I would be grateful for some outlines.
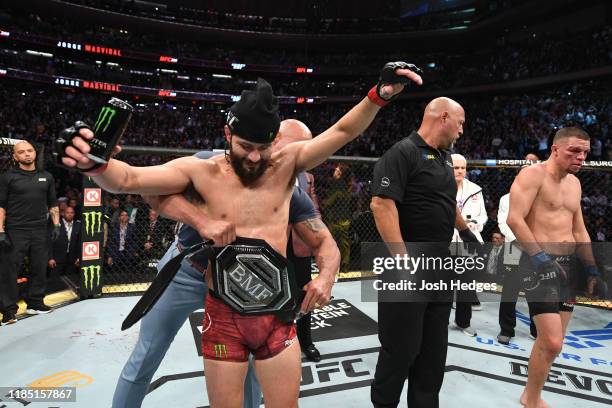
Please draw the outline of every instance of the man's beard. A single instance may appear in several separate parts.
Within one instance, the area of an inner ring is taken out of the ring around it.
[[[20,165],[30,165],[35,162],[35,159],[22,159],[24,160],[19,160],[16,162]]]
[[[231,147],[230,146],[229,155],[229,160],[232,167],[235,172],[244,186],[250,186],[261,177],[266,170],[268,166],[269,160],[260,159],[256,166],[252,169],[248,169],[244,164],[249,160],[245,157],[241,158],[235,155]]]

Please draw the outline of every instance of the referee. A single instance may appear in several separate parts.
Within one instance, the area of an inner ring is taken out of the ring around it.
[[[476,240],[458,212],[456,205],[457,186],[448,149],[462,135],[465,113],[460,104],[448,98],[436,98],[427,105],[420,128],[394,145],[377,162],[374,171],[371,207],[379,233],[393,256],[406,254],[447,257],[456,222],[464,242],[472,242]],[[448,340],[448,325],[453,291],[419,293],[411,299],[407,297],[399,299],[379,292],[378,317],[380,349],[374,380],[371,389],[371,400],[375,407],[394,407],[398,405],[404,382],[408,379],[408,406],[418,408],[439,407],[438,394],[443,382]],[[450,271],[421,271],[427,280],[450,279]],[[404,242],[419,243],[418,254],[415,246]],[[395,271],[399,278],[408,278]]]
[[[48,212],[53,220],[52,240],[56,240],[60,232],[60,221],[53,178],[51,174],[43,170],[36,170],[36,152],[32,144],[26,141],[21,141],[14,146],[13,157],[19,167],[10,170],[0,176],[0,310],[3,314],[2,325],[16,322],[15,315],[18,309],[17,303],[18,297],[17,278],[26,256],[29,260],[28,290],[25,299],[27,306],[26,314],[48,313],[51,309],[43,303],[46,283],[46,269],[48,258]]]

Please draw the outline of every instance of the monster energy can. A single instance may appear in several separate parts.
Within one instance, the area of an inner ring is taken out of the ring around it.
[[[119,142],[128,124],[133,112],[133,107],[126,102],[116,98],[111,98],[103,107],[97,117],[93,128],[94,138],[89,141],[91,149],[87,155],[89,159],[97,163],[103,164],[107,163],[111,156],[113,149]]]

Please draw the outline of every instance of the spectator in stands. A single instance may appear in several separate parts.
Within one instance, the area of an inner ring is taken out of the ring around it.
[[[158,216],[158,214],[154,209],[149,209],[148,221],[147,225],[138,225],[139,230],[138,232],[144,236],[141,238],[142,258],[145,260],[158,260],[163,254],[171,242],[173,235],[171,226],[167,219]]]
[[[137,233],[135,225],[129,223],[129,217],[127,211],[119,209],[118,223],[111,225],[106,252],[106,263],[113,272],[127,271],[131,271],[138,259],[138,246]]]
[[[503,272],[504,261],[503,257],[505,240],[503,234],[498,230],[492,232],[490,244],[487,244],[485,269],[484,272],[486,281],[501,283]]]
[[[458,208],[462,216],[470,229],[480,242],[483,243],[482,238],[480,234],[487,220],[487,216],[481,187],[465,178],[467,166],[467,162],[464,156],[457,154],[452,154],[452,159],[457,190],[456,199]],[[472,310],[483,310],[478,299],[475,290],[467,291],[457,290],[457,296],[455,318],[455,327],[468,336],[473,337],[477,335],[476,331],[470,326]],[[468,256],[473,255],[468,252],[464,244],[459,244],[457,255],[462,256]],[[451,242],[463,243],[456,228]],[[475,276],[466,276],[461,277],[470,280]],[[466,270],[465,274],[470,273]]]
[[[497,211],[498,211],[497,207],[490,206],[487,212],[487,220],[483,227],[483,229],[481,232],[481,236],[484,242],[492,242],[492,234],[498,229],[497,216]]]
[[[80,261],[81,220],[75,220],[75,210],[71,207],[67,207],[61,217],[60,233],[58,238],[50,247],[48,266],[50,268],[49,279],[49,285],[55,285],[61,275],[74,275],[77,271]]]
[[[68,201],[67,197],[62,197],[58,198],[58,207],[60,214],[60,216],[63,216],[65,211],[68,206]]]
[[[119,217],[121,209],[120,208],[120,201],[118,197],[112,196],[109,201],[109,203],[105,211],[105,219],[112,225],[116,225],[119,221]]]
[[[349,233],[351,226],[351,220],[354,205],[351,193],[352,181],[352,169],[348,165],[338,164],[334,169],[332,181],[329,194],[323,202],[323,207],[322,207],[324,219],[333,237],[337,244],[341,254],[341,258],[340,271],[345,272],[349,270],[350,256],[350,238]]]
[[[68,202],[68,206],[72,208],[74,211],[74,218],[75,218],[79,219],[81,215],[81,207],[77,199],[75,198],[71,198]]]

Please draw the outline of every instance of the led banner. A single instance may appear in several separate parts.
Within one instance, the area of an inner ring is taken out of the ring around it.
[[[241,96],[228,94],[195,92],[152,88],[126,85],[113,83],[50,75],[17,69],[0,67],[0,77],[4,76],[17,79],[57,85],[62,87],[81,88],[109,93],[116,93],[145,96],[169,99],[178,99],[207,102],[211,102],[232,103],[239,100]],[[279,102],[283,104],[308,104],[321,103],[326,101],[326,97],[278,96]]]
[[[229,62],[225,61],[206,60],[191,58],[186,58],[176,55],[161,54],[133,49],[129,50],[106,44],[98,44],[82,43],[69,40],[47,37],[0,29],[0,37],[26,43],[69,50],[80,53],[87,53],[104,55],[116,58],[126,58],[175,65],[179,65],[230,71],[267,72],[310,75],[315,74],[332,74],[345,73],[344,69],[322,69],[309,65],[294,66],[290,65],[250,64],[240,61]]]

